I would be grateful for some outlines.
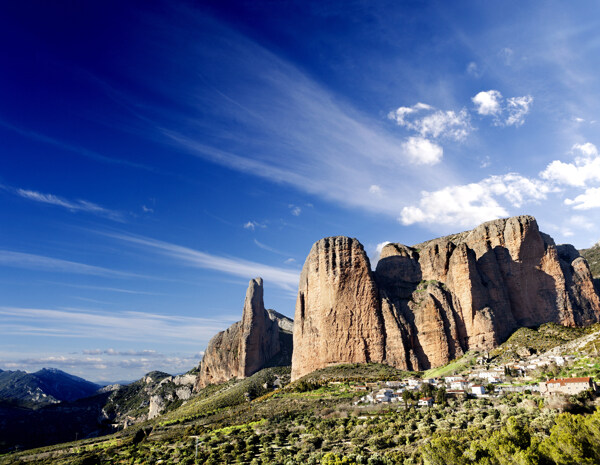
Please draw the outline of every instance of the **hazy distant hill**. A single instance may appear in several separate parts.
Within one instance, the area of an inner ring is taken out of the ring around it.
[[[22,371],[0,371],[0,401],[31,407],[40,406],[66,401],[72,401],[90,396],[97,392],[100,386],[96,384],[54,368],[45,368],[34,373],[29,373]]]

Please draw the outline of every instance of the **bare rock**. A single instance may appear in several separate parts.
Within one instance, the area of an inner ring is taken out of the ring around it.
[[[361,244],[355,239],[344,237],[329,237],[321,240],[314,244],[301,272],[295,315],[294,338],[294,349],[292,361],[292,380],[307,373],[326,366],[346,362],[382,362],[385,356],[385,337],[377,287],[371,271],[369,260]]]
[[[388,244],[383,249],[374,274],[362,246],[356,239],[337,237],[323,239],[314,244],[302,270],[296,307],[292,379],[331,364],[374,361],[387,363],[402,369],[420,370],[444,364],[470,350],[488,350],[504,342],[513,331],[522,326],[536,326],[550,321],[565,325],[586,325],[600,321],[600,302],[588,264],[571,245],[555,245],[551,237],[539,231],[536,220],[529,215],[485,222],[472,230],[428,241],[411,247],[400,244]]]
[[[159,395],[153,395],[150,399],[148,418],[149,420],[154,418],[160,415],[164,411],[165,407],[165,402],[163,398]]]
[[[261,278],[257,278],[250,281],[246,294],[243,311],[242,320],[233,324],[227,330],[220,332],[211,339],[199,367],[199,373],[195,382],[195,389],[199,389],[209,384],[215,384],[227,381],[232,378],[245,378],[268,366],[289,365],[291,361],[291,353],[293,321],[273,310],[265,310],[263,296],[263,282]]]

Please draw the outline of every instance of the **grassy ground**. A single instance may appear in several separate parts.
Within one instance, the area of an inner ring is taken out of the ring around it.
[[[471,365],[474,360],[480,353],[472,351],[474,352],[468,352],[462,357],[453,361],[446,365],[428,370],[423,373],[423,378],[436,378],[448,376],[453,374],[457,374],[461,372],[466,368]]]

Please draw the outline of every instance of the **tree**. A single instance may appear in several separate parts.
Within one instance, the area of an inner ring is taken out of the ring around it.
[[[433,438],[429,443],[424,446],[422,452],[423,456],[423,460],[426,465],[460,465],[468,463],[463,456],[463,448],[459,442],[453,438],[447,437]]]
[[[431,384],[427,383],[424,383],[421,388],[421,392],[424,397],[431,397],[433,393],[434,389],[434,388]]]
[[[408,408],[409,403],[413,398],[412,392],[406,389],[402,394],[402,398],[403,398],[405,404],[405,408]]]
[[[600,462],[600,452],[595,441],[596,435],[594,431],[588,430],[588,424],[593,427],[593,420],[587,424],[583,416],[564,413],[558,416],[556,420],[556,424],[552,427],[550,436],[544,439],[540,446],[541,452],[557,464],[579,464],[583,465],[592,464],[596,464]]]
[[[442,388],[439,388],[436,394],[436,403],[442,406],[446,406],[447,405],[446,392],[446,388],[444,387],[440,387]]]

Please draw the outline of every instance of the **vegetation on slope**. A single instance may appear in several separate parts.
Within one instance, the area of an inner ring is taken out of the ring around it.
[[[280,379],[284,383],[289,382],[290,372],[290,367],[278,367],[264,369],[245,379],[231,381],[221,385],[211,385],[202,390],[199,395],[191,399],[179,408],[161,417],[163,423],[187,421],[191,419],[205,417],[225,409],[245,404],[256,398],[271,392],[276,379]]]
[[[221,464],[226,463],[302,465],[352,464],[371,465],[414,464],[542,464],[597,463],[600,446],[600,413],[596,412],[588,394],[565,401],[558,408],[571,411],[559,414],[555,406],[536,395],[525,393],[513,393],[498,399],[459,400],[448,399],[447,403],[428,408],[406,408],[402,405],[353,406],[352,383],[330,383],[310,392],[298,392],[290,387],[203,417],[167,424],[155,421],[109,437],[88,440],[0,458],[0,463],[73,464],[133,464],[152,463],[175,464]]]
[[[506,342],[490,353],[491,357],[499,357],[500,360],[506,360],[515,359],[537,353],[542,353],[554,348],[575,340],[586,335],[594,332],[600,330],[600,325],[594,325],[587,327],[568,327],[553,323],[547,323],[535,329],[523,327],[514,332]]]
[[[340,382],[345,381],[375,381],[398,380],[404,379],[412,373],[404,371],[388,365],[377,363],[368,363],[364,364],[354,363],[349,364],[340,364],[320,369],[306,375],[295,382],[302,381],[319,383],[325,381],[336,381]]]
[[[579,251],[581,255],[586,259],[590,267],[591,272],[593,277],[597,279],[600,278],[600,242],[587,249],[584,249]]]

